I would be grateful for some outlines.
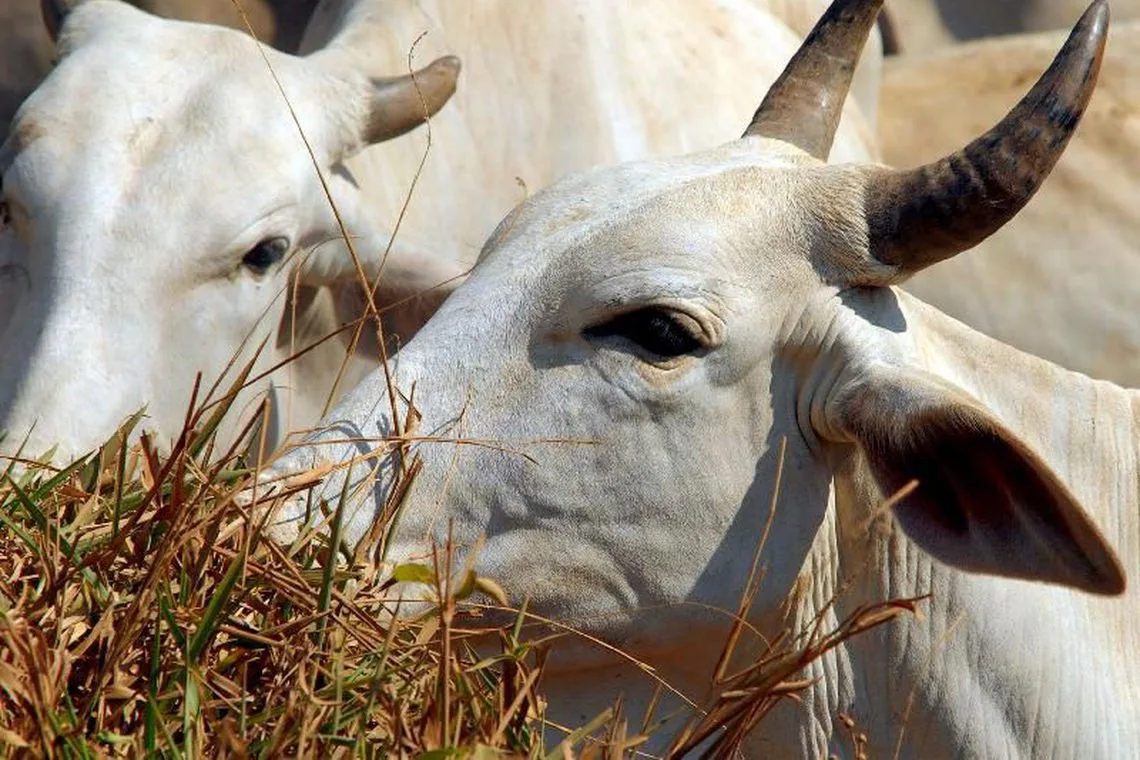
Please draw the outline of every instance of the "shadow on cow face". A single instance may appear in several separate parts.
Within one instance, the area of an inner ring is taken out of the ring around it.
[[[60,444],[60,457],[77,454],[102,441],[132,411],[147,404],[150,426],[167,439],[179,430],[195,373],[202,372],[207,386],[234,361],[241,367],[264,338],[271,338],[259,366],[267,367],[308,344],[274,334],[292,300],[293,290],[347,282],[360,272],[374,277],[388,234],[361,214],[359,190],[346,174],[334,170],[342,159],[369,144],[403,134],[440,108],[454,89],[457,61],[443,58],[412,77],[377,79],[354,67],[353,50],[337,43],[304,59],[276,52],[231,29],[161,19],[112,0],[90,0],[63,17],[48,15],[59,34],[59,64],[20,110],[0,156],[4,208],[10,221],[0,232],[4,266],[26,272],[25,289],[0,312],[0,427],[19,439],[30,429],[29,453]],[[346,250],[316,168],[320,168],[362,259],[359,271]],[[337,326],[327,319],[320,334],[300,337],[310,342]]]

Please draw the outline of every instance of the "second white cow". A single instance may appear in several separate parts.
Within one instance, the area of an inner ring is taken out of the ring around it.
[[[391,138],[419,125],[446,102],[455,88],[459,62],[444,57],[417,74],[386,78],[362,65],[347,36],[304,58],[273,51],[232,29],[161,19],[114,0],[91,0],[71,10],[44,0],[45,18],[59,36],[59,64],[20,109],[0,153],[0,431],[8,431],[0,451],[38,455],[55,446],[57,459],[66,460],[103,442],[126,416],[147,405],[148,425],[166,442],[181,429],[195,372],[203,371],[207,387],[231,365],[244,366],[263,339],[270,341],[254,371],[260,374],[337,327],[331,288],[357,277],[355,263],[338,245],[324,245],[341,234],[317,173],[273,76],[289,97],[346,225],[357,234],[387,239],[391,232],[372,223],[353,178],[333,168],[367,145]],[[319,416],[345,354],[342,344],[328,341],[311,356],[249,389],[279,396],[269,444],[294,420],[311,421]],[[388,264],[408,285],[437,283],[429,262],[408,263],[396,257]],[[363,262],[374,273],[378,258]],[[306,391],[284,400],[295,386]]]

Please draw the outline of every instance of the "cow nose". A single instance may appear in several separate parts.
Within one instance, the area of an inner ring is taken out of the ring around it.
[[[394,408],[400,420],[399,427],[392,424],[392,407],[384,394],[367,393],[371,377],[356,392],[369,406],[368,423],[356,424],[352,414],[335,412],[323,422],[320,430],[270,464],[259,478],[261,513],[272,512],[265,526],[271,538],[282,543],[293,543],[305,530],[327,531],[332,530],[337,512],[341,512],[340,531],[342,539],[351,546],[375,536],[389,516],[393,491],[397,490],[408,466],[407,456],[410,415],[405,401],[398,400]]]

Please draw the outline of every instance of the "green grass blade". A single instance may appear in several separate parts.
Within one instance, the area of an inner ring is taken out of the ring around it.
[[[221,582],[212,595],[196,631],[190,641],[187,650],[190,661],[197,662],[212,637],[216,632],[215,625],[222,616],[231,596],[233,589],[241,575],[245,564],[245,557],[244,552],[233,560]]]

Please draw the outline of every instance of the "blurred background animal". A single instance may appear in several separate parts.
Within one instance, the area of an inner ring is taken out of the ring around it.
[[[939,48],[952,46],[958,42],[1007,35],[1055,30],[1066,30],[1089,4],[1084,0],[886,0],[886,10],[893,35],[893,46],[901,53],[915,55],[927,54]],[[1140,18],[1140,0],[1115,0],[1111,7],[1114,24],[1131,19]]]
[[[1135,387],[1140,386],[1140,206],[1140,21],[1113,23],[1098,86],[1079,130],[1044,188],[1009,225],[971,251],[916,276],[904,288],[978,330],[1068,368]],[[1063,31],[988,39],[949,47],[926,56],[899,56],[886,60],[880,97],[879,143],[885,163],[895,166],[913,166],[936,158],[992,123],[1047,64],[1064,37]]]

